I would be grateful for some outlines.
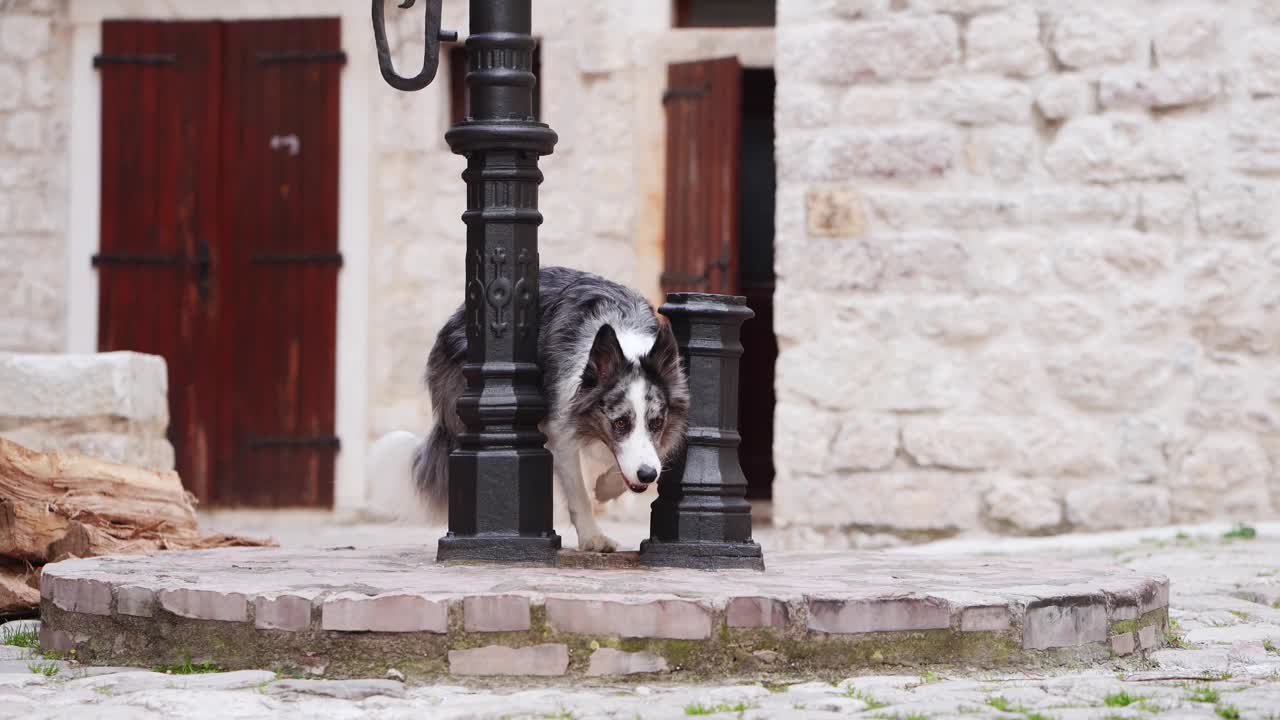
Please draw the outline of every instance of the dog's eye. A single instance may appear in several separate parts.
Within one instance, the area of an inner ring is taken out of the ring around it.
[[[660,432],[664,424],[663,418],[654,418],[649,420],[648,426],[651,433],[656,433]]]
[[[620,434],[625,434],[629,429],[629,423],[626,418],[620,418],[613,421],[613,427],[614,431]]]

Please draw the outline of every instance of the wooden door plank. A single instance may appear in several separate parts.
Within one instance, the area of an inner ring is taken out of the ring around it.
[[[100,253],[106,256],[129,254],[172,258],[167,264],[100,263],[99,347],[103,350],[125,349],[162,355],[168,363],[171,438],[175,448],[177,469],[185,481],[203,500],[208,459],[195,449],[216,383],[197,362],[210,343],[204,311],[194,291],[194,268],[176,259],[188,256],[190,227],[216,220],[208,205],[189,202],[190,188],[218,171],[202,161],[216,145],[216,127],[209,125],[207,108],[216,103],[217,23],[185,22],[109,21],[103,24],[103,53],[111,55],[173,55],[177,61],[169,64],[110,63],[99,68],[102,85],[102,133]]]
[[[667,123],[667,156],[663,291],[737,292],[737,216],[741,97],[741,67],[735,57],[673,64],[668,67],[668,89],[665,96]]]
[[[224,179],[226,191],[240,211],[235,221],[234,246],[228,254],[230,275],[239,278],[240,299],[233,304],[231,336],[252,336],[229,361],[235,365],[234,402],[224,420],[233,439],[228,449],[236,472],[226,480],[229,504],[255,506],[325,506],[332,503],[334,449],[275,442],[279,438],[329,437],[334,431],[337,265],[291,262],[254,262],[263,256],[282,258],[337,253],[338,94],[341,65],[330,62],[261,63],[257,55],[264,52],[325,52],[340,49],[340,29],[336,19],[229,23],[227,49],[228,96],[233,84],[241,101],[228,109],[224,121],[240,127],[225,149],[235,170]]]

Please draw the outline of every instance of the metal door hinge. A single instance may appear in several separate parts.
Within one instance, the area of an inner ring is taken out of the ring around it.
[[[340,450],[340,439],[333,435],[325,435],[309,436],[299,435],[297,436],[249,436],[246,441],[250,449],[283,448],[311,448]]]
[[[175,66],[178,64],[178,55],[170,53],[148,54],[104,54],[95,55],[92,65],[96,68],[113,65]]]
[[[343,257],[341,253],[279,253],[277,254],[255,254],[251,256],[251,262],[258,264],[329,264],[343,266]]]
[[[676,88],[670,88],[664,91],[662,98],[663,105],[674,99],[679,99],[701,97],[709,94],[711,89],[709,83],[705,83],[699,86]]]
[[[255,53],[255,58],[258,63],[265,64],[289,64],[323,62],[336,62],[344,65],[347,61],[347,54],[341,50],[333,50],[331,51],[262,51]]]

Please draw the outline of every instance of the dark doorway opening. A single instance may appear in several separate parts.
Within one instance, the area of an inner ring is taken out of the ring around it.
[[[776,187],[774,140],[775,77],[772,69],[744,69],[742,77],[742,112],[739,166],[738,239],[738,287],[757,316],[743,325],[742,342],[745,350],[741,365],[739,396],[739,425],[742,438],[740,458],[748,483],[748,498],[770,499],[775,471],[773,462],[774,368],[778,351],[773,326],[774,258],[774,222]]]

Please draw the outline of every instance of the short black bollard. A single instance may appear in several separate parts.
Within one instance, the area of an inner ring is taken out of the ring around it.
[[[706,569],[764,569],[762,550],[751,538],[751,507],[745,497],[746,483],[737,454],[740,438],[737,427],[739,363],[743,350],[740,340],[741,323],[754,316],[743,297],[696,293],[671,293],[659,311],[670,320],[688,376],[691,402],[688,436],[685,449],[665,468],[659,479],[659,494],[651,509],[651,536],[640,545],[640,558],[645,564]]]

